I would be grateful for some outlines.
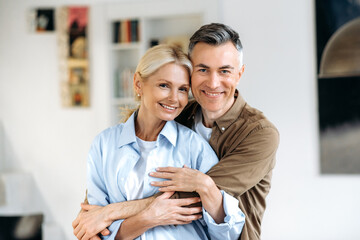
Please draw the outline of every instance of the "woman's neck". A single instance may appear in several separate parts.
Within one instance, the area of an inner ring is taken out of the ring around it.
[[[166,123],[166,121],[158,119],[151,114],[147,114],[140,108],[136,119],[135,120],[135,130],[136,136],[145,141],[156,141],[157,137]]]

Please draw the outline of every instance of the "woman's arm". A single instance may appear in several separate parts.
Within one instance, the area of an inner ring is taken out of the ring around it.
[[[116,235],[115,239],[133,239],[139,236],[148,230],[154,227],[162,225],[177,225],[188,224],[195,220],[201,218],[202,207],[195,207],[189,208],[183,207],[200,201],[200,198],[176,199],[169,199],[173,194],[173,192],[166,192],[160,196],[155,199],[145,210],[136,215],[124,220],[121,225]]]
[[[82,240],[87,240],[94,236],[96,240],[96,235],[101,232],[102,235],[107,235],[110,233],[106,228],[112,224],[116,220],[128,218],[135,215],[139,213],[145,209],[156,199],[156,195],[145,199],[129,201],[122,202],[110,204],[105,206],[91,205],[84,203],[80,204],[82,209],[72,224],[74,231],[74,235],[77,236],[81,231],[80,237],[82,234]]]

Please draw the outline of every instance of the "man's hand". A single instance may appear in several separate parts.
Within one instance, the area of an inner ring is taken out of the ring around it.
[[[81,211],[73,222],[72,224],[74,231],[74,235],[80,240],[100,240],[100,237],[96,234],[100,233],[105,236],[110,234],[110,232],[107,228],[112,222],[109,220],[107,210],[106,212],[106,207],[104,207],[82,203],[81,206],[82,210]]]
[[[207,175],[195,169],[191,169],[184,165],[184,168],[170,167],[160,167],[155,170],[158,172],[151,172],[150,176],[158,178],[169,179],[164,181],[157,181],[151,182],[151,186],[160,187],[159,191],[166,192],[170,191],[193,192],[195,191],[199,193],[203,191],[209,179]]]

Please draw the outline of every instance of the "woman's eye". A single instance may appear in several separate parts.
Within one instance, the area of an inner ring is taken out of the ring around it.
[[[167,88],[169,86],[166,84],[160,84],[158,85],[162,88]]]
[[[188,88],[180,88],[179,90],[182,92],[188,92]]]

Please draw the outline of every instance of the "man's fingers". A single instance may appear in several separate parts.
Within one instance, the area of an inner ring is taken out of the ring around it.
[[[189,222],[197,220],[201,218],[202,216],[199,214],[195,215],[180,215],[178,218],[179,221],[185,222]]]
[[[198,214],[202,213],[202,207],[192,207],[190,208],[182,207],[180,211],[181,214],[186,215],[191,215]]]
[[[185,206],[196,203],[201,201],[202,200],[198,197],[194,197],[192,198],[176,199],[178,207],[179,206]],[[166,191],[164,194],[167,193]]]
[[[175,193],[173,192],[166,192],[164,193],[157,198],[164,199],[168,199]]]
[[[101,235],[106,236],[110,234],[110,231],[107,229],[103,229],[105,230],[101,231]]]

